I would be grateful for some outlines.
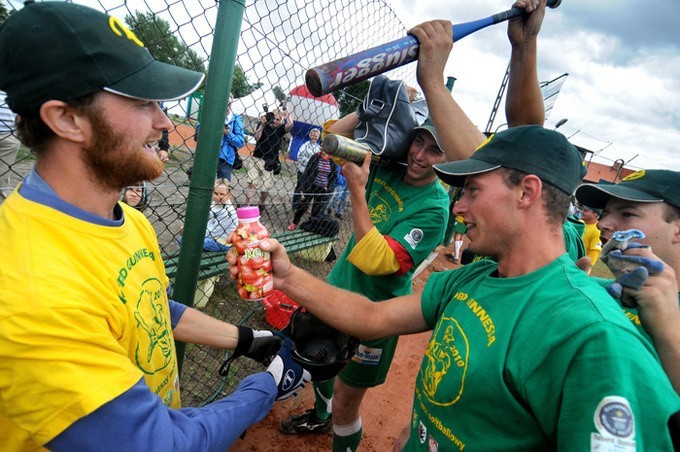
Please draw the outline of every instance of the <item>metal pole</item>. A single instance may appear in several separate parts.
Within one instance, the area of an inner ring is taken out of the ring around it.
[[[457,79],[455,77],[449,76],[447,78],[446,87],[451,93],[455,83],[455,82]]]
[[[224,122],[231,85],[245,5],[245,0],[221,0],[218,6],[214,37],[210,57],[202,115],[202,119],[187,203],[186,220],[183,233],[173,297],[177,301],[191,307],[193,303],[216,172],[220,145],[223,134]],[[185,348],[183,343],[176,342],[179,369],[181,370]]]

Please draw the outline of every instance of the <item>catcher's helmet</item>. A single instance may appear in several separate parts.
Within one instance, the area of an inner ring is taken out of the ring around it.
[[[290,337],[294,344],[291,358],[310,373],[313,381],[323,381],[335,377],[342,369],[356,352],[359,344],[359,339],[340,332],[324,323],[316,317],[300,308],[293,314],[289,323],[282,333]]]

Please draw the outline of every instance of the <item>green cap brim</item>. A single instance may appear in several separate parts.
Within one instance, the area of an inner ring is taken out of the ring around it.
[[[610,197],[614,197],[619,199],[636,202],[645,202],[650,203],[663,202],[663,199],[630,187],[625,186],[625,184],[612,185],[606,184],[584,184],[577,188],[575,195],[576,199],[581,203],[590,207],[601,209],[605,207]]]
[[[154,60],[140,70],[122,79],[103,88],[106,91],[128,97],[156,101],[171,101],[185,98],[199,88],[204,78],[204,74]]]
[[[501,165],[470,158],[472,159],[443,163],[434,165],[434,170],[440,179],[450,185],[456,187],[460,187],[464,186],[466,177],[473,175],[485,173],[500,168]]]

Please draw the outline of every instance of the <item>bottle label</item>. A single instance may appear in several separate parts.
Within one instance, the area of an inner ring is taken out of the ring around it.
[[[239,273],[237,284],[238,293],[243,299],[252,300],[259,300],[265,298],[273,292],[273,279],[271,262],[269,253],[261,251],[259,244],[261,240],[270,237],[266,229],[260,222],[240,223],[233,237],[233,246],[238,256],[237,262]]]

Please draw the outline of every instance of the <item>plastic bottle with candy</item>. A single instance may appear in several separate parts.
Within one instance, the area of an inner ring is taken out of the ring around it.
[[[269,231],[260,223],[260,214],[258,206],[245,206],[237,209],[237,215],[239,223],[232,238],[232,244],[237,254],[238,279],[237,284],[238,293],[244,300],[260,300],[273,293],[273,281],[272,268],[269,253],[262,251],[259,247],[260,241],[270,237]]]

